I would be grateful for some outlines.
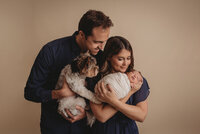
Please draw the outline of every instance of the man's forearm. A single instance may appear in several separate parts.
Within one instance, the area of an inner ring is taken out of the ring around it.
[[[59,90],[52,90],[52,99],[60,99],[64,97],[64,95],[63,97],[61,92],[63,91]]]
[[[28,85],[25,87],[24,95],[25,99],[31,101],[40,103],[44,103],[52,100],[52,95],[51,90],[47,90],[44,88],[35,88],[35,89],[31,87]]]
[[[62,88],[58,90],[52,90],[51,95],[52,93],[52,99],[60,99],[66,97],[74,96],[76,94],[72,91],[71,90],[68,86],[66,82],[64,82],[64,84]]]

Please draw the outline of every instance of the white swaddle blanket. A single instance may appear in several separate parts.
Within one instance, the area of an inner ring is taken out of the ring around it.
[[[104,82],[105,88],[107,88],[107,86],[105,85],[109,84],[109,85],[114,91],[115,92],[118,99],[124,98],[129,92],[131,88],[130,82],[127,75],[124,73],[116,72],[118,73],[112,73],[105,76],[100,80],[99,80],[98,84],[100,82]],[[93,113],[86,112],[88,118],[87,118],[90,125],[91,126],[92,126],[96,119],[94,115],[93,114]],[[95,90],[95,94],[97,91],[96,91],[97,89],[97,85],[94,90]]]
[[[131,88],[129,79],[128,78],[126,74],[124,73],[116,72],[118,73],[112,73],[107,75],[102,78],[99,82],[102,82],[103,80],[104,85],[105,85],[109,84],[111,88],[115,91],[116,95],[118,98],[119,99],[123,98],[127,95]],[[96,93],[96,89],[95,87],[95,91]],[[106,88],[108,87],[106,86],[105,86]]]

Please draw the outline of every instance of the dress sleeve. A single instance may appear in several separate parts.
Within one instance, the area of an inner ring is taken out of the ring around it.
[[[150,89],[147,81],[144,77],[143,79],[143,83],[140,89],[134,94],[133,95],[134,100],[133,98],[133,104],[136,105],[136,104],[145,100],[146,100],[146,99],[149,95],[150,91],[148,90]]]
[[[47,102],[51,100],[52,100],[51,91],[53,89],[46,89],[44,85],[45,85],[48,79],[50,71],[50,67],[52,66],[53,61],[52,54],[50,49],[47,45],[43,47],[36,58],[36,59],[32,67],[31,72],[28,79],[25,87],[24,94],[25,99],[36,102]]]

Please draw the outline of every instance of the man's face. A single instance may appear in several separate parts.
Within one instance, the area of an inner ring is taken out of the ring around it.
[[[100,49],[103,50],[105,44],[109,36],[110,32],[110,28],[103,29],[100,25],[100,27],[95,27],[92,31],[92,35],[88,36],[86,40],[85,41],[86,48],[87,48],[92,55],[96,55],[99,51]]]

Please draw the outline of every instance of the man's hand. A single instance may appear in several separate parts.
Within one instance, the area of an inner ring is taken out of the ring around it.
[[[72,123],[73,123],[84,118],[86,115],[85,110],[80,106],[76,106],[76,109],[80,111],[80,114],[76,115],[77,116],[72,115],[70,111],[67,109],[66,108],[66,112],[68,116],[67,118],[63,113],[62,115],[65,119]]]
[[[74,96],[75,94],[69,87],[66,81],[67,80],[64,80],[63,85],[63,86],[60,90],[62,98],[63,97],[65,97]]]
[[[60,99],[64,97],[74,96],[75,94],[69,87],[65,79],[64,79],[63,83],[63,87],[61,89],[57,90],[52,90],[52,99]]]

